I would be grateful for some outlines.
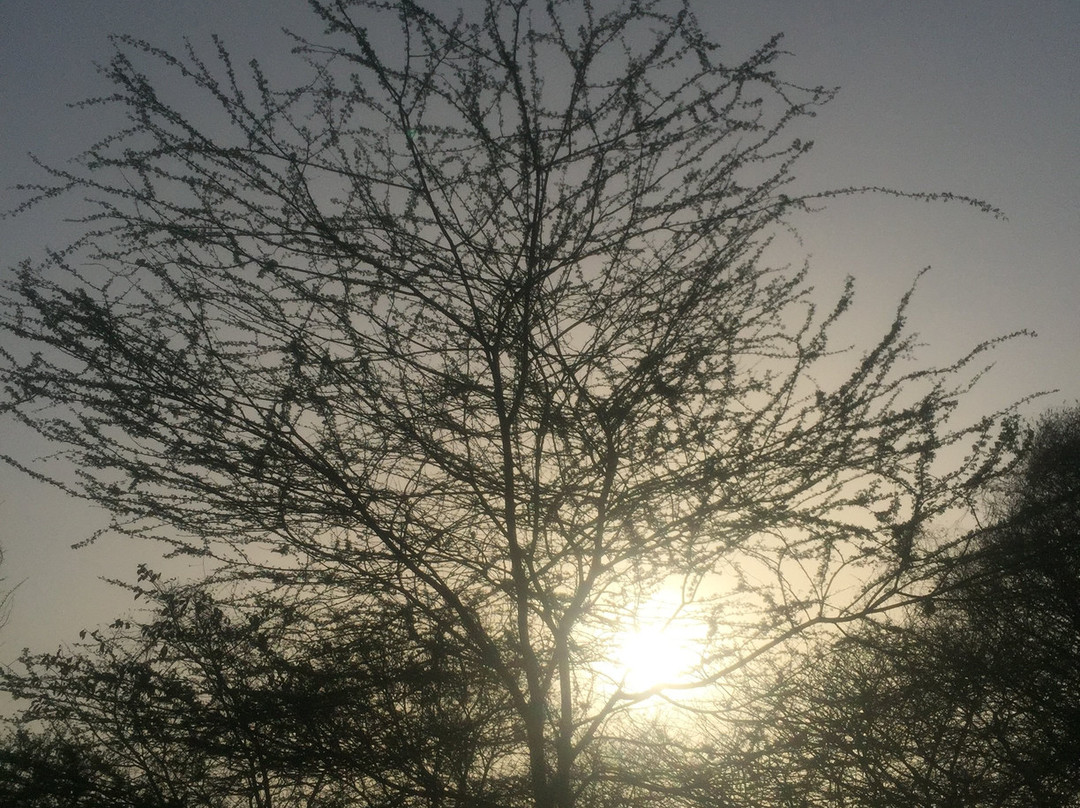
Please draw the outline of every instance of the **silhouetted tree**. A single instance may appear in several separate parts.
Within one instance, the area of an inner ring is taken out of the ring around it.
[[[1020,466],[1000,482],[993,497],[988,530],[979,534],[971,562],[953,573],[957,591],[946,604],[964,617],[963,629],[979,638],[988,651],[975,671],[1001,705],[995,712],[1008,725],[996,739],[1016,778],[1023,781],[1032,792],[1032,804],[1052,806],[1075,805],[1080,789],[1080,407],[1047,413],[1035,424]]]
[[[487,0],[456,16],[414,2],[311,2],[327,29],[322,39],[296,42],[303,72],[293,89],[275,90],[257,63],[240,70],[222,44],[212,60],[121,37],[105,72],[115,91],[97,103],[123,108],[130,123],[38,189],[37,201],[74,193],[91,199],[86,238],[10,280],[0,323],[14,346],[1,352],[6,410],[58,445],[57,459],[80,469],[71,490],[110,509],[117,532],[164,538],[181,551],[218,558],[221,578],[275,566],[282,581],[315,564],[334,578],[335,596],[410,609],[426,622],[453,620],[444,635],[459,666],[495,686],[513,718],[515,750],[492,772],[517,785],[500,803],[558,806],[633,802],[716,805],[723,796],[677,782],[662,762],[681,747],[688,767],[699,753],[671,739],[705,730],[645,717],[641,702],[694,687],[700,723],[725,700],[725,680],[814,626],[863,619],[912,598],[941,555],[923,525],[968,501],[975,485],[995,476],[1008,442],[995,441],[995,417],[969,427],[948,421],[985,345],[943,369],[912,363],[915,338],[905,327],[906,296],[878,342],[843,370],[828,335],[851,301],[851,284],[823,314],[814,309],[805,271],[774,265],[769,242],[821,195],[791,189],[793,165],[812,145],[788,132],[831,97],[779,77],[777,38],[742,60],[725,61],[684,3],[643,0],[612,6]],[[700,662],[686,679],[632,692],[618,667],[618,634],[663,586],[677,593],[670,617],[701,622]],[[440,768],[416,802],[433,805],[476,790]],[[948,464],[941,450],[968,443],[964,461]]]
[[[985,526],[971,533],[964,557],[938,582],[936,592],[901,621],[886,627],[862,626],[837,643],[820,647],[769,699],[771,713],[760,703],[755,707],[771,730],[756,745],[757,779],[770,799],[777,795],[771,785],[788,782],[808,805],[947,806],[975,805],[1064,807],[1077,805],[1080,792],[1080,476],[1080,408],[1048,414],[1038,421],[1014,470],[995,485],[984,514]]]
[[[203,586],[159,586],[156,575],[145,570],[135,591],[152,601],[152,615],[140,624],[120,619],[109,628],[84,634],[85,644],[71,651],[23,655],[24,673],[4,672],[3,689],[19,700],[29,700],[0,749],[7,784],[0,787],[5,805],[325,805],[502,804],[520,788],[505,781],[508,760],[518,753],[520,731],[503,693],[483,670],[465,670],[450,641],[454,626],[417,620],[409,604],[348,602],[347,613],[335,613],[324,587],[311,580],[304,589],[245,595],[239,602],[213,597]]]

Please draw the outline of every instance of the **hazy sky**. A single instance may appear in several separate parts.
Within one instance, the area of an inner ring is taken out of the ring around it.
[[[847,273],[857,277],[858,303],[845,336],[870,340],[921,267],[933,266],[916,300],[913,324],[925,336],[927,361],[943,361],[992,336],[1028,327],[1040,338],[1013,343],[997,353],[997,366],[972,398],[972,412],[996,407],[1035,391],[1059,389],[1026,409],[1031,413],[1080,399],[1080,81],[1080,0],[699,0],[695,6],[703,22],[735,57],[747,54],[774,32],[783,31],[790,55],[778,70],[791,81],[842,87],[839,97],[813,124],[816,148],[799,172],[803,189],[877,185],[917,191],[947,190],[984,198],[1005,211],[1005,222],[960,205],[933,205],[862,196],[838,202],[800,225],[816,281],[826,290],[836,290]],[[109,129],[99,114],[67,109],[64,104],[108,91],[92,64],[109,60],[109,32],[129,32],[172,49],[187,35],[201,48],[216,31],[245,59],[255,55],[272,66],[287,47],[279,28],[315,29],[301,0],[0,0],[0,209],[17,201],[10,185],[37,177],[27,152],[58,163]],[[4,547],[7,585],[21,581],[8,626],[0,631],[0,663],[9,662],[26,644],[47,651],[127,607],[124,599],[97,580],[102,574],[130,580],[139,561],[154,561],[155,548],[106,540],[79,552],[67,549],[103,523],[100,515],[68,502],[62,494],[0,469],[0,546]],[[0,224],[0,269],[65,241],[56,208]],[[0,448],[6,450],[22,437],[5,422],[0,422]]]

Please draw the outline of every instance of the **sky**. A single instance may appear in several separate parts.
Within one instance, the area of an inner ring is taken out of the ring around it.
[[[840,93],[811,126],[816,147],[798,172],[804,190],[880,185],[908,191],[949,191],[985,199],[1005,212],[1004,221],[962,205],[941,205],[864,195],[840,200],[799,224],[814,280],[826,295],[838,291],[845,275],[856,278],[857,302],[842,337],[854,344],[871,340],[885,329],[897,301],[923,267],[933,267],[921,282],[910,320],[927,345],[920,356],[930,363],[955,358],[985,339],[1026,328],[1039,336],[1009,343],[995,353],[995,366],[971,397],[972,416],[1037,392],[1054,391],[1024,406],[1026,415],[1080,401],[1080,4],[1071,0],[700,0],[694,5],[704,26],[735,56],[746,55],[775,32],[783,31],[789,55],[777,69],[792,82],[840,87]],[[129,33],[174,50],[187,35],[197,48],[207,48],[215,32],[244,60],[255,55],[273,69],[289,48],[279,29],[317,31],[303,0],[0,0],[0,210],[19,201],[11,185],[39,177],[27,153],[57,164],[109,131],[110,120],[65,105],[108,91],[93,65],[109,60],[109,33]],[[161,557],[155,547],[106,538],[79,551],[70,548],[105,523],[103,515],[5,467],[0,470],[0,544],[5,554],[1,587],[17,585],[8,622],[0,631],[0,665],[12,661],[24,646],[47,652],[131,607],[130,598],[100,578],[133,579],[137,563]],[[63,241],[73,232],[54,209],[0,221],[0,272]],[[0,422],[0,451],[45,451],[7,422]]]

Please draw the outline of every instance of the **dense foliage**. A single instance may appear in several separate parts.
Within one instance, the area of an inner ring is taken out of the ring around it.
[[[756,747],[770,767],[761,781],[784,785],[811,805],[942,806],[1077,806],[1080,790],[1080,488],[1080,409],[1050,413],[1038,422],[1021,463],[992,493],[983,528],[970,534],[971,545],[939,583],[935,595],[900,621],[878,628],[862,627],[814,656],[770,700],[767,741]]]

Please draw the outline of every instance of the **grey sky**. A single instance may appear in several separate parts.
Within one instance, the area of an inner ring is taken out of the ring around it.
[[[997,355],[997,367],[973,397],[972,414],[1040,390],[1060,389],[1027,408],[1031,412],[1080,399],[1080,159],[1080,3],[1075,0],[744,0],[729,2],[696,2],[703,23],[739,57],[776,31],[786,31],[785,46],[794,53],[778,68],[790,81],[841,86],[839,98],[819,116],[811,133],[818,145],[799,173],[802,189],[878,185],[916,191],[949,190],[988,199],[1009,216],[1002,222],[964,206],[929,204],[862,196],[832,203],[826,211],[801,225],[815,280],[825,291],[836,290],[847,273],[857,277],[857,305],[844,335],[854,343],[887,325],[885,318],[922,266],[933,265],[916,300],[914,326],[925,336],[927,361],[942,361],[983,340],[1021,327],[1037,330],[1041,337],[1008,345]],[[26,152],[59,162],[109,129],[99,116],[66,109],[65,103],[108,91],[92,65],[109,58],[108,32],[129,32],[174,49],[186,34],[200,47],[217,31],[245,59],[255,54],[272,66],[285,48],[280,26],[314,28],[301,0],[0,0],[0,184],[4,209],[16,201],[8,186],[36,177]],[[96,580],[101,574],[130,579],[138,561],[154,561],[155,548],[107,541],[77,552],[66,549],[101,524],[102,519],[52,490],[0,469],[0,544],[5,548],[8,583],[21,581],[10,623],[0,634],[0,663],[10,661],[24,644],[48,650],[126,607],[125,600]],[[56,207],[13,221],[0,221],[0,268],[64,240]],[[0,422],[0,448],[22,438]]]

